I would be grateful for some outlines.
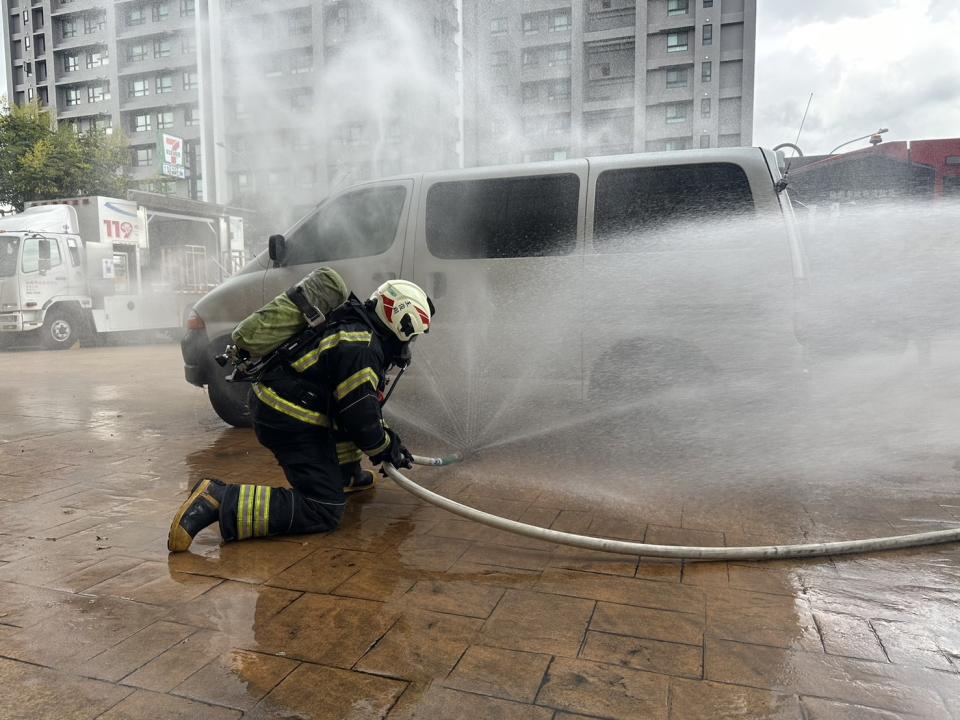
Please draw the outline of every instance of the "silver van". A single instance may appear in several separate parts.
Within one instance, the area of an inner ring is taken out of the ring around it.
[[[637,154],[425,173],[363,183],[333,194],[233,277],[196,302],[182,346],[187,381],[207,388],[213,408],[227,424],[246,425],[248,386],[227,384],[216,361],[237,322],[322,264],[335,268],[361,298],[386,279],[404,277],[423,286],[439,309],[430,335],[418,341],[408,387],[394,409],[441,435],[459,437],[506,419],[510,408],[549,398],[549,402],[592,401],[670,391],[706,380],[728,391],[763,388],[795,375],[803,362],[794,304],[805,273],[803,255],[775,152],[758,148],[720,149]]]

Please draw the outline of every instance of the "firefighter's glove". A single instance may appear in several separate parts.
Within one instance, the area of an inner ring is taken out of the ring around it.
[[[385,432],[390,440],[388,447],[380,453],[371,457],[371,462],[376,465],[381,465],[388,462],[398,469],[407,469],[413,467],[413,457],[409,450],[405,447],[397,434],[391,428],[385,428]],[[381,467],[380,472],[386,477],[386,471]]]

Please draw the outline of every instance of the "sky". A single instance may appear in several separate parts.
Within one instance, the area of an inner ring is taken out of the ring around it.
[[[795,140],[810,92],[814,97],[798,144],[805,154],[827,153],[845,141],[885,128],[884,141],[959,137],[960,125],[960,0],[758,0],[754,144],[768,147]],[[865,140],[846,146],[843,151],[869,146]]]
[[[810,92],[814,95],[799,143],[805,154],[827,153],[842,143],[884,127],[890,130],[883,135],[885,141],[960,136],[960,0],[758,0],[754,144],[770,147],[795,139]],[[847,146],[845,150],[866,146],[866,140]],[[0,78],[5,77],[4,58],[0,57]]]

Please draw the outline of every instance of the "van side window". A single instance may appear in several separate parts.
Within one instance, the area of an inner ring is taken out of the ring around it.
[[[25,273],[36,272],[39,268],[39,240],[36,238],[27,238],[24,242],[22,254],[22,271]],[[59,247],[59,243],[54,239],[50,239],[50,268],[59,266],[62,262]]]
[[[674,225],[751,213],[754,209],[754,202],[746,174],[740,166],[730,163],[710,163],[685,165],[608,170],[601,173],[597,179],[594,219],[594,246],[598,252],[653,251],[679,245],[690,246],[692,233]]]
[[[375,255],[385,252],[394,242],[407,190],[401,186],[388,186],[362,189],[339,196],[320,207],[315,215],[291,232],[288,242],[289,250],[286,265],[295,265]]]
[[[428,191],[426,209],[426,239],[429,250],[436,257],[450,259],[531,257],[569,254],[575,249],[577,240],[577,223],[580,179],[574,174],[555,175],[436,183]]]
[[[67,238],[66,242],[71,266],[76,267],[80,266],[81,262],[81,258],[79,249],[78,242],[75,238]]]

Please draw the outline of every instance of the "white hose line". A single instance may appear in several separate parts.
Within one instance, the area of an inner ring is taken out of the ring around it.
[[[706,547],[659,545],[622,541],[557,531],[511,520],[464,505],[422,487],[405,476],[389,463],[384,463],[382,467],[398,485],[420,499],[461,516],[498,529],[549,542],[592,550],[636,556],[713,561],[746,560],[761,560],[836,555],[898,549],[960,541],[960,528],[881,538],[808,544],[741,547]],[[450,458],[433,458],[414,456],[416,464],[439,466],[458,461]]]

